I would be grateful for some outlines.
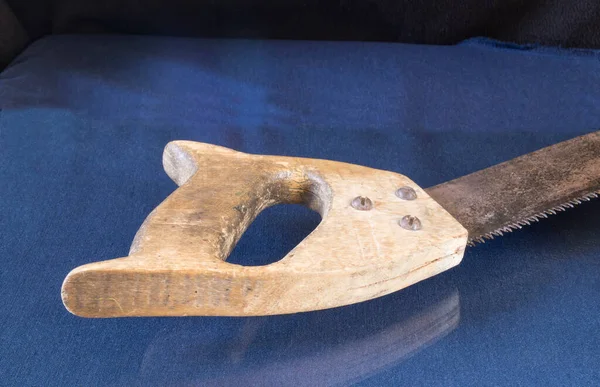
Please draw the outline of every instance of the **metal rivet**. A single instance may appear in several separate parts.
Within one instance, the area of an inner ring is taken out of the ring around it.
[[[423,227],[422,226],[420,219],[414,216],[410,215],[406,215],[398,222],[401,227],[405,229],[414,231],[419,230]]]
[[[359,196],[352,200],[351,205],[354,208],[358,210],[365,211],[371,210],[373,206],[373,205],[372,201],[367,197]]]
[[[413,200],[417,198],[417,196],[416,192],[413,188],[406,186],[402,186],[404,187],[399,188],[395,193],[398,198],[405,200]]]

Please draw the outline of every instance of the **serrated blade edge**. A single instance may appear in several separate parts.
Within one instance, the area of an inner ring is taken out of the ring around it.
[[[559,212],[563,212],[570,208],[574,208],[575,206],[591,200],[600,197],[600,191],[597,191],[569,201],[561,205],[554,207],[533,215],[526,219],[522,219],[499,229],[490,232],[486,234],[475,237],[469,237],[467,244],[470,246],[474,246],[479,243],[485,243],[485,241],[495,239],[495,237],[503,236],[504,233],[512,232],[532,223],[538,222],[542,219],[548,218],[548,216],[555,215]]]
[[[523,227],[586,201],[596,198],[600,193],[600,131],[559,143],[433,187],[426,189],[427,193],[456,218],[469,232],[469,244],[474,245]]]

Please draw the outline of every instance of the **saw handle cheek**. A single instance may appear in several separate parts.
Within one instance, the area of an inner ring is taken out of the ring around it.
[[[271,315],[323,309],[360,302],[396,291],[455,266],[462,260],[468,233],[457,221],[410,179],[395,173],[333,161],[286,157],[251,155],[212,145],[186,141],[168,143],[163,156],[163,164],[168,175],[180,186],[147,217],[137,233],[127,257],[88,264],[74,269],[64,281],[62,291],[63,303],[72,313],[87,317],[217,315],[230,316]],[[320,213],[323,219],[315,230],[279,261],[265,266],[251,267],[227,263],[226,259],[245,230],[263,209],[281,203],[303,204]],[[412,187],[417,197],[403,198],[395,193],[401,187]]]

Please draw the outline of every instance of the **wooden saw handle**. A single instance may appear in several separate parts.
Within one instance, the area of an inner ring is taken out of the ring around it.
[[[395,173],[334,161],[287,157],[252,155],[213,145],[187,141],[174,141],[166,146],[162,159],[166,172],[180,187],[149,214],[137,233],[127,257],[82,265],[70,272],[63,283],[62,298],[67,309],[76,315],[91,317],[219,315],[226,316],[271,315],[323,309],[360,302],[396,291],[455,266],[462,258],[467,240],[467,231],[423,190],[406,177]],[[227,263],[226,259],[245,230],[263,209],[279,203],[303,204],[320,213],[323,219],[316,229],[282,259],[269,265],[250,267]],[[401,187],[411,187],[417,195],[404,200],[395,193]]]

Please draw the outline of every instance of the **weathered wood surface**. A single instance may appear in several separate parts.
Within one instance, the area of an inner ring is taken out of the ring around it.
[[[364,301],[399,290],[457,265],[462,258],[467,240],[467,231],[447,212],[407,177],[394,173],[335,161],[273,156],[251,155],[204,143],[177,141],[168,144],[164,151],[163,162],[166,172],[180,186],[148,216],[135,237],[128,257],[88,264],[74,269],[65,279],[62,290],[63,303],[71,313],[87,317],[221,315],[231,316],[280,314],[329,308]],[[304,204],[321,214],[322,220],[318,227],[280,261],[265,266],[249,267],[227,263],[226,259],[245,230],[262,210],[278,203]],[[420,230],[402,228],[399,221],[408,214],[420,220]],[[412,187],[416,193],[416,200],[403,200],[395,194],[400,187]],[[371,209],[358,210],[351,203],[358,197],[369,198],[361,204]]]

